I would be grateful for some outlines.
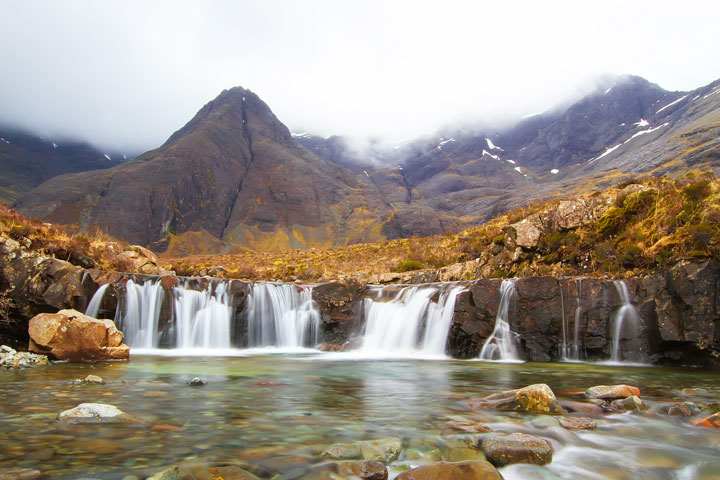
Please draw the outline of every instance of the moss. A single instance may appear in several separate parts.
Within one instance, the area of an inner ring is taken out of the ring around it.
[[[504,233],[497,236],[493,239],[493,244],[498,245],[505,245],[506,238]]]
[[[409,260],[407,261],[402,261],[397,264],[395,271],[400,273],[409,271],[418,270],[423,268],[426,266],[422,262],[414,260]]]
[[[619,232],[625,221],[625,211],[623,208],[611,207],[605,213],[597,222],[596,233],[602,238],[606,238]]]

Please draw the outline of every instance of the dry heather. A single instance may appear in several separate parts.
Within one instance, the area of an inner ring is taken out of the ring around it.
[[[535,274],[590,275],[639,274],[672,265],[681,258],[712,259],[720,262],[720,183],[712,173],[693,172],[680,179],[650,177],[640,180],[625,181],[614,188],[594,195],[607,195],[614,199],[614,204],[602,217],[577,229],[544,234],[536,247],[519,255],[507,248],[504,227],[519,221],[534,213],[545,211],[557,204],[560,200],[539,203],[504,214],[481,226],[473,227],[461,232],[423,238],[402,239],[328,249],[292,250],[277,252],[248,251],[240,254],[202,255],[170,259],[165,268],[174,269],[179,275],[200,275],[207,274],[237,278],[290,281],[294,280],[315,281],[351,276],[366,277],[371,274],[435,268],[458,262],[491,257],[494,267],[490,275],[496,277]],[[633,183],[645,185],[646,189],[628,194],[620,193],[623,188]]]

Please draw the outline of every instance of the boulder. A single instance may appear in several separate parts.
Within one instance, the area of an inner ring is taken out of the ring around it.
[[[34,480],[43,476],[43,475],[39,470],[24,468],[0,468],[0,480]]]
[[[153,252],[139,245],[133,245],[129,249],[118,254],[118,256],[125,259],[130,263],[132,271],[144,274],[157,275],[165,273],[159,266],[159,259]]]
[[[526,463],[538,465],[546,465],[552,461],[553,450],[549,442],[543,439],[530,435],[519,433],[501,434],[494,435],[484,438],[481,445],[484,452],[488,460],[497,467],[501,467],[512,464],[519,463]]]
[[[55,314],[46,313],[37,315],[30,320],[28,329],[30,337],[29,350],[38,353],[46,354],[56,359],[77,362],[84,361],[125,360],[129,359],[129,347],[122,343],[123,335],[115,326],[111,320],[100,320],[89,317],[75,310],[62,310]]]
[[[622,384],[618,385],[613,385],[609,386],[601,385],[588,388],[585,393],[585,397],[593,399],[610,400],[623,399],[632,396],[640,397],[640,391],[637,387]]]
[[[511,238],[513,244],[526,249],[531,249],[537,246],[540,238],[544,231],[544,228],[541,217],[537,214],[533,214],[518,222],[510,225],[504,228],[505,235]]]
[[[614,400],[611,403],[611,409],[619,411],[627,411],[638,412],[643,411],[649,409],[639,397],[635,395],[628,396],[630,397]]]
[[[402,449],[402,439],[395,437],[388,437],[379,439],[357,442],[364,460],[368,460],[379,461],[385,463],[391,463],[397,459]]]
[[[575,417],[561,416],[558,420],[562,427],[568,430],[591,430],[597,428],[597,423],[593,420],[589,418],[585,417]]]
[[[503,478],[493,465],[486,461],[482,460],[478,461],[446,462],[439,462],[414,468],[398,475],[394,480],[502,480]]]
[[[515,411],[536,413],[543,414],[555,414],[559,415],[564,413],[553,392],[547,384],[535,384],[520,389],[507,391],[492,395],[483,398],[472,400],[469,405],[471,409],[492,409],[506,411]]]
[[[71,409],[61,412],[58,416],[58,421],[68,424],[138,424],[143,421],[122,411],[113,405],[97,403],[83,403]]]

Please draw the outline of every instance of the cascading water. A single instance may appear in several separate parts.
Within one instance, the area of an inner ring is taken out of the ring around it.
[[[622,303],[621,307],[616,314],[613,321],[611,362],[621,362],[623,359],[621,353],[621,340],[622,336],[631,337],[638,335],[639,323],[639,316],[637,311],[631,301],[627,285],[622,281],[615,281],[614,284]]]
[[[230,328],[233,311],[227,284],[222,282],[217,284],[214,289],[212,283],[203,291],[192,290],[186,287],[174,286],[174,297],[176,336],[176,348],[205,348],[226,349],[230,348]]]
[[[86,309],[85,314],[91,317],[97,318],[98,313],[105,293],[110,284],[102,284],[97,290],[94,294],[89,303]]]
[[[516,336],[512,331],[509,322],[509,312],[510,302],[515,292],[514,279],[503,279],[500,289],[501,295],[500,303],[496,317],[496,321],[494,329],[490,336],[485,340],[479,356],[480,360],[520,361],[516,343]]]
[[[125,285],[125,294],[122,302],[118,307],[116,311],[115,323],[125,336],[124,340],[127,345],[134,348],[150,349],[157,348],[159,339],[158,326],[163,297],[162,285],[156,281],[149,281],[139,284],[130,278]]]
[[[270,346],[287,348],[298,347],[315,347],[319,341],[319,332],[320,314],[316,304],[312,298],[312,288],[290,284],[256,283],[248,299],[248,347],[265,347]]]
[[[576,288],[576,307],[574,317],[574,326],[573,347],[572,345],[570,360],[577,361],[580,359],[580,345],[579,341],[580,331],[580,323],[582,316],[582,306],[581,302],[582,298],[582,278],[578,278],[574,281]]]
[[[569,327],[565,312],[564,298],[561,279],[558,279],[559,289],[560,293],[561,313],[562,335],[562,343],[560,347],[560,356],[563,361],[569,360],[569,351],[570,347],[567,340],[567,334]]]
[[[361,351],[385,354],[389,353],[393,354],[404,353],[428,355],[444,355],[448,334],[452,320],[457,295],[464,290],[465,286],[451,285],[427,285],[402,287],[394,297],[383,302],[383,288],[374,286],[375,298],[364,299],[364,328]]]

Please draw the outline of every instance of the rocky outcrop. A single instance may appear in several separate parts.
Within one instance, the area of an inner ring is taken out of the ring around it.
[[[127,360],[129,356],[129,347],[123,343],[123,335],[115,326],[111,320],[98,320],[80,313],[74,310],[62,310],[55,314],[46,313],[37,315],[30,320],[28,329],[30,337],[29,351],[45,354],[55,359],[78,362],[87,361],[110,360]]]
[[[348,341],[352,334],[360,329],[359,318],[360,308],[359,301],[365,292],[366,285],[354,280],[324,283],[313,288],[312,294],[322,313],[322,343],[340,345]]]

